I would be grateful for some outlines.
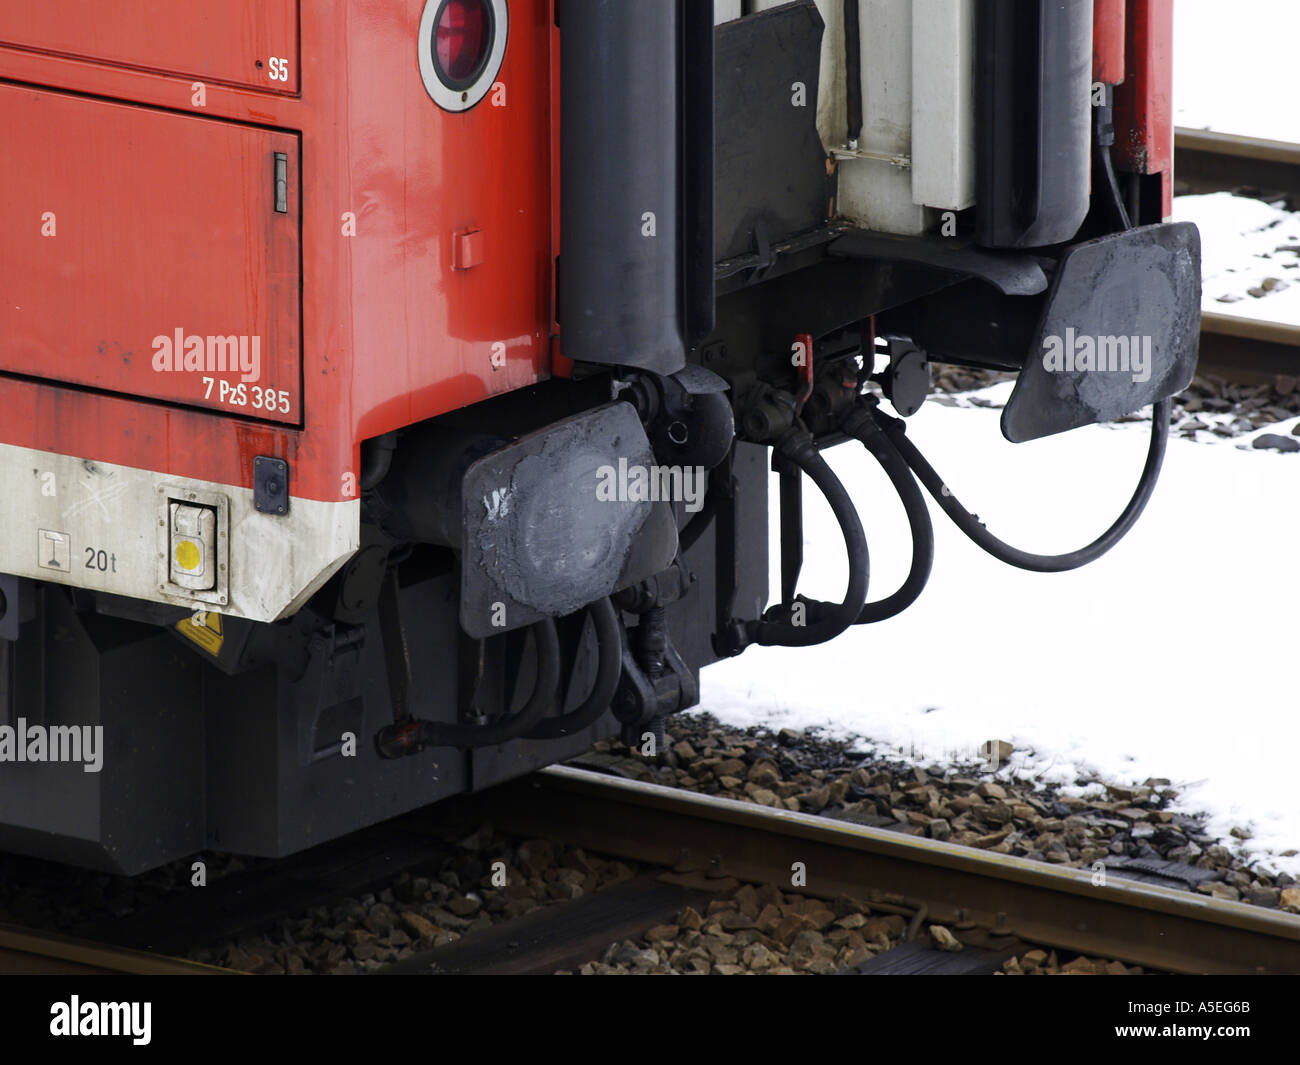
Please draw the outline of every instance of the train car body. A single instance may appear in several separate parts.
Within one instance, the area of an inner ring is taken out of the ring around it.
[[[576,754],[604,735],[661,736],[664,717],[697,703],[699,669],[756,643],[816,643],[867,617],[865,561],[839,605],[798,597],[800,477],[838,499],[818,450],[857,437],[914,493],[900,432],[867,396],[874,381],[902,416],[924,400],[931,358],[1019,372],[1003,432],[1024,441],[1160,403],[1191,380],[1199,299],[1196,232],[1171,223],[1168,0],[755,2],[552,0],[206,0],[89,5],[77,0],[0,0],[0,552],[0,848],[129,873],[207,849],[277,856]],[[1069,328],[1089,337],[1155,338],[1145,376],[1038,357]],[[782,588],[768,607],[768,472],[781,471]],[[851,560],[863,534],[839,505]]]

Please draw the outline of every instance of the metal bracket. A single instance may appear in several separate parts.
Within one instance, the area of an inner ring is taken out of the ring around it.
[[[630,647],[625,641],[622,654],[622,675],[611,709],[623,726],[623,740],[629,744],[639,742],[641,728],[659,718],[687,709],[699,703],[699,683],[669,640],[664,651],[665,674],[652,681],[640,667]]]
[[[289,486],[290,472],[288,462],[282,459],[264,456],[257,456],[254,461],[254,505],[257,512],[283,516],[289,513]]]
[[[351,731],[360,738],[364,724],[364,704],[360,689],[360,663],[366,637],[366,627],[335,623],[327,626],[313,635],[309,643],[311,662],[300,696],[298,722],[299,757],[304,767],[337,756],[342,752],[342,731]],[[324,731],[331,726],[340,727],[339,734]]]
[[[986,250],[963,241],[929,236],[912,237],[855,229],[837,237],[829,246],[828,253],[833,257],[867,261],[875,260],[930,268],[951,275],[954,280],[977,279],[994,286],[1006,295],[1029,296],[1039,294],[1048,288],[1048,279],[1039,261],[1028,253]]]

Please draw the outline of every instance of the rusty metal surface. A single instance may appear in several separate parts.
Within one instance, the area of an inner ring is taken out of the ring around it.
[[[1300,369],[1300,326],[1207,312],[1202,314],[1199,368],[1202,372],[1209,371],[1234,380],[1249,383],[1268,380],[1279,374],[1295,375]]]
[[[36,932],[0,924],[0,975],[85,975],[108,974],[159,975],[228,975],[230,971],[183,960],[87,942],[52,934]]]
[[[1091,873],[863,826],[560,767],[480,796],[483,813],[499,828],[518,833],[560,835],[567,843],[630,859],[707,870],[710,875],[781,884],[786,889],[826,897],[841,895],[924,903],[930,921],[968,925],[1041,945],[1179,973],[1300,973],[1300,916],[1112,878],[1097,886]],[[792,866],[799,861],[806,869],[807,887],[789,889]]]

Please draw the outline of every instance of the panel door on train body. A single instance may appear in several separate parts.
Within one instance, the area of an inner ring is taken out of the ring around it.
[[[301,422],[299,138],[296,134],[0,82],[0,139],[12,164],[0,171],[0,232],[5,233],[0,268],[0,371],[284,423]]]
[[[7,45],[103,63],[269,91],[296,93],[299,88],[299,0],[87,0],[39,0],[6,6],[0,13],[0,43]]]

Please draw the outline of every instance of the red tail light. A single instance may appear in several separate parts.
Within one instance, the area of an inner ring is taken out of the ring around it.
[[[491,90],[504,62],[509,29],[508,0],[426,0],[418,32],[418,54],[421,77],[429,97],[443,109],[455,113],[465,112],[479,104]]]
[[[486,62],[492,47],[494,33],[492,11],[486,0],[445,0],[436,18],[434,47],[439,77],[451,89],[461,89],[473,83]]]

